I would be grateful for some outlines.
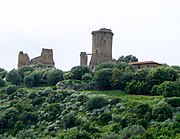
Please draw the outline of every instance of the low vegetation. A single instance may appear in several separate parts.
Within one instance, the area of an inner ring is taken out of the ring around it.
[[[125,139],[129,138],[134,139],[180,139],[180,69],[177,65],[173,67],[164,65],[157,68],[147,69],[141,69],[135,70],[125,62],[132,61],[131,57],[137,61],[135,57],[131,56],[126,59],[126,57],[120,57],[117,63],[101,63],[94,72],[88,66],[75,66],[70,71],[64,72],[60,69],[38,70],[31,67],[22,67],[8,72],[0,67],[0,138],[5,139],[52,139],[50,138],[59,139]]]

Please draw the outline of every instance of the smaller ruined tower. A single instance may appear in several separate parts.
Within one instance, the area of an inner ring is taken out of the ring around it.
[[[87,65],[88,60],[88,56],[87,56],[86,52],[81,52],[80,57],[80,65]]]
[[[30,59],[28,55],[28,54],[22,52],[24,51],[20,51],[18,57],[18,68],[22,66],[29,65]]]
[[[97,65],[103,62],[108,62],[112,61],[112,48],[113,34],[111,30],[109,29],[103,28],[97,31],[93,31],[92,34],[93,35],[92,38],[92,54],[89,66],[93,68]]]

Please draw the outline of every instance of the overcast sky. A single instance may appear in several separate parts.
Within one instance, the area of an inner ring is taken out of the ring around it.
[[[80,55],[79,57],[81,51],[85,51],[91,53],[92,43],[92,38],[91,31],[98,30],[105,27],[111,29],[114,34],[113,39],[113,58],[117,59],[119,56],[133,54],[141,61],[152,60],[161,63],[166,63],[170,65],[180,65],[180,0],[0,0],[0,67],[10,70],[17,67],[17,61],[19,50],[29,54],[30,59],[40,55],[42,48],[49,48],[53,49],[54,53],[55,66],[60,69],[64,70],[69,70],[74,66],[79,65]]]

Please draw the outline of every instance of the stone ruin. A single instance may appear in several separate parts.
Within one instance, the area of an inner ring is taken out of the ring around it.
[[[80,57],[80,65],[88,65],[88,55],[91,55],[91,59],[89,65],[92,69],[94,69],[96,65],[97,65],[103,62],[113,62],[112,55],[112,47],[113,35],[114,35],[110,29],[102,28],[101,29],[97,31],[94,31],[90,34],[94,35],[92,37],[92,54],[89,54],[85,52],[81,52]]]
[[[32,59],[29,58],[28,54],[24,53],[22,52],[24,51],[20,51],[19,53],[18,60],[18,68],[23,66],[27,66],[25,65],[29,66],[36,67],[40,66],[39,67],[49,68],[53,68],[56,66],[54,66],[55,64],[53,58],[53,50],[51,49],[45,49],[43,48],[40,56],[36,57]]]

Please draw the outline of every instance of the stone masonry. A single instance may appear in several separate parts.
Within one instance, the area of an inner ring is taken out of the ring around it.
[[[18,61],[18,68],[26,65],[32,66],[43,65],[47,67],[54,67],[55,64],[53,58],[53,50],[51,49],[45,49],[43,48],[40,56],[34,58],[30,60],[29,56],[27,55],[29,54],[24,53],[21,51],[19,52]]]
[[[97,65],[103,62],[108,62],[113,61],[112,56],[112,48],[113,34],[111,30],[109,29],[103,28],[97,31],[94,31],[90,34],[94,35],[92,37],[92,54],[88,54],[91,55],[92,55],[91,58],[89,65],[92,69],[94,69],[96,65]],[[80,64],[81,65],[87,65],[87,56],[86,52],[81,52],[80,59],[81,57]]]

